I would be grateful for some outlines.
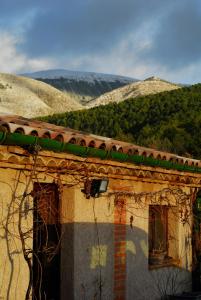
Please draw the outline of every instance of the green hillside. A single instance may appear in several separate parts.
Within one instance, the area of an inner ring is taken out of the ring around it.
[[[190,157],[201,158],[201,83],[190,87],[185,87],[181,89],[142,97],[135,99],[130,99],[118,104],[114,103],[104,106],[95,107],[89,110],[85,110],[54,115],[42,118],[44,120],[56,124],[104,136],[111,137],[122,140],[132,142],[136,144],[167,151]]]

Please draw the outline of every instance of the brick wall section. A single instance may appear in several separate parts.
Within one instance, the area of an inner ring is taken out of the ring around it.
[[[126,298],[126,203],[125,199],[117,199],[119,200],[115,200],[114,213],[114,300],[125,300]]]

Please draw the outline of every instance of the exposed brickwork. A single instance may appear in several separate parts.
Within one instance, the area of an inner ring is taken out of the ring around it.
[[[126,298],[126,204],[125,199],[117,199],[119,200],[115,200],[114,217],[114,300],[125,300]]]

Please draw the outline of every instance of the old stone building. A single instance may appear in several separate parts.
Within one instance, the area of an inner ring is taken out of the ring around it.
[[[194,235],[195,222],[193,216],[193,212],[201,185],[201,165],[200,161],[154,150],[106,138],[100,137],[37,121],[32,121],[21,117],[2,115],[0,119],[1,128],[0,137],[0,194],[1,198],[0,217],[0,299],[68,299],[72,300],[89,299],[115,300],[148,299],[160,299],[164,296],[192,290],[192,269],[195,262],[194,254],[200,246],[192,242],[193,236],[199,233],[199,228]]]

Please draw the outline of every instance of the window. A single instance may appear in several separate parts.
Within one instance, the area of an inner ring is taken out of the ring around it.
[[[153,265],[154,264],[162,264],[165,260],[167,258],[168,248],[168,207],[164,205],[165,206],[157,205],[150,205],[149,208],[149,263]]]
[[[183,247],[186,247],[186,240],[182,238],[185,236],[185,230],[180,220],[180,210],[178,206],[156,205],[149,205],[149,229],[148,233],[149,243],[149,269],[171,266],[179,266],[181,262],[182,253],[179,252],[181,248],[179,246],[182,242]]]
[[[154,205],[150,205],[149,212],[149,251],[158,250],[160,250],[167,251],[168,245],[167,239],[168,223],[168,207],[166,206]]]

